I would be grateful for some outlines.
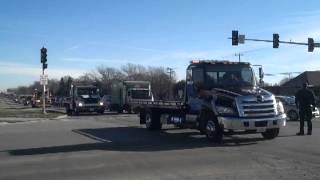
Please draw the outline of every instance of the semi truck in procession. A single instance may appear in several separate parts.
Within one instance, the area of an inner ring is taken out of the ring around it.
[[[88,112],[95,112],[101,114],[103,114],[105,110],[105,107],[100,97],[99,90],[96,86],[88,85],[84,86],[78,85],[71,85],[70,91],[70,95],[67,99],[67,100],[64,104],[66,111],[68,115],[78,115],[79,113]]]
[[[281,128],[286,125],[286,115],[282,103],[276,99],[273,94],[259,87],[259,82],[263,82],[263,71],[261,66],[259,69],[259,80],[255,75],[253,68],[250,63],[244,62],[237,62],[214,60],[193,60],[187,68],[186,73],[186,79],[183,100],[179,101],[135,101],[140,107],[139,117],[140,115],[140,124],[145,124],[146,128],[150,130],[160,130],[163,124],[173,124],[182,128],[189,128],[198,129],[202,134],[206,135],[207,139],[214,142],[221,142],[224,135],[260,133],[266,139],[272,139],[277,137]]]
[[[112,111],[116,111],[120,113],[124,111],[128,112],[129,113],[134,112],[138,112],[140,107],[140,105],[134,102],[151,102],[153,101],[153,97],[151,89],[151,83],[148,81],[120,81],[122,82],[114,83],[112,84],[111,101],[111,105],[110,110]]]

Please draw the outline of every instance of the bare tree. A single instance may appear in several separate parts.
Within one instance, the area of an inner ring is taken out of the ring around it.
[[[117,81],[121,81],[125,79],[125,76],[123,72],[115,68],[104,66],[103,65],[98,67],[97,67],[95,75],[94,75],[99,82],[99,85],[102,91],[102,93],[106,94],[110,94],[111,93],[111,89],[112,83]]]
[[[149,77],[148,78],[151,83],[153,93],[156,99],[164,100],[169,99],[169,91],[172,91],[170,83],[171,83],[169,75],[166,72],[165,68],[163,67],[149,67],[148,69],[148,73]]]
[[[121,69],[124,73],[126,75],[126,79],[129,80],[148,80],[147,74],[147,70],[144,66],[140,65],[132,64],[129,63],[129,64],[122,66]]]

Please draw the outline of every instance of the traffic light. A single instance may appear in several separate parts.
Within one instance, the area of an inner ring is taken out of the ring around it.
[[[314,43],[314,39],[312,38],[308,38],[308,52],[313,52],[315,44]]]
[[[42,47],[40,51],[41,51],[41,63],[43,64],[42,68],[44,69],[42,70],[47,69],[48,66],[46,62],[47,62],[47,49],[43,47]]]
[[[279,46],[279,41],[280,43],[279,38],[279,34],[273,34],[273,48],[278,48]]]
[[[41,47],[41,63],[46,63],[47,61],[47,49],[43,47],[42,49]]]
[[[234,30],[232,32],[232,44],[233,46],[237,46],[239,42],[239,40],[238,31]]]

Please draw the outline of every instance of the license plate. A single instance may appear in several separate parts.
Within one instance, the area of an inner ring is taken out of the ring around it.
[[[89,111],[94,111],[94,108],[90,108]]]
[[[258,129],[257,127],[257,132],[265,132],[266,130],[266,128],[264,127],[259,127]]]

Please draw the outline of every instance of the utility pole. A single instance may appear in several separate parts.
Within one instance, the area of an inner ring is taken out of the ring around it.
[[[174,69],[169,67],[167,67],[167,72],[169,75],[169,81],[170,79],[169,86],[169,99],[173,98],[172,97],[172,74],[174,73]]]
[[[238,56],[238,61],[241,62],[241,56],[243,56],[243,54],[241,53],[236,53],[235,56]]]
[[[48,65],[46,62],[47,62],[47,49],[43,47],[40,50],[41,59],[42,67],[42,75],[40,79],[42,80],[40,82],[43,86],[42,100],[43,102],[43,114],[47,114],[46,111],[45,106],[46,96],[45,91],[46,93],[46,85],[48,81],[47,76],[45,74],[45,69],[47,69]]]

